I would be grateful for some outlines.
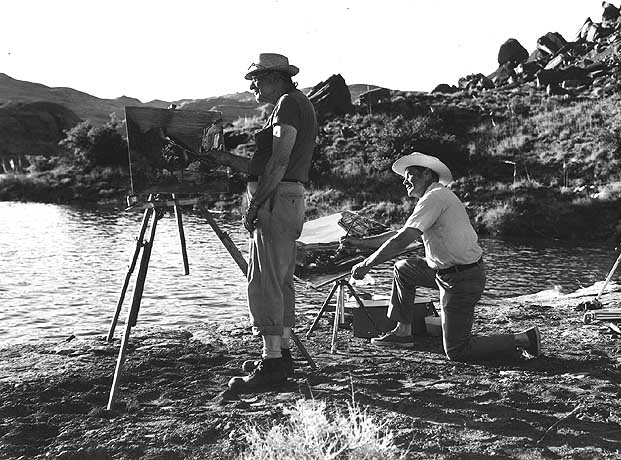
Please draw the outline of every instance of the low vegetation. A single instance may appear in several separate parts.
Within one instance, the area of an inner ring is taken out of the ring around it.
[[[395,105],[373,115],[355,115],[329,121],[323,128],[313,176],[315,188],[309,200],[314,205],[324,205],[326,214],[342,207],[342,196],[348,199],[347,205],[377,219],[399,224],[411,210],[411,203],[405,202],[399,178],[390,172],[390,164],[398,157],[412,151],[435,153],[456,171],[456,181],[450,186],[466,203],[472,219],[480,233],[502,237],[539,237],[569,240],[616,240],[621,231],[620,192],[621,128],[619,120],[619,98],[572,100],[546,97],[532,90],[510,95],[500,92],[484,97],[463,98],[457,103],[448,98],[438,103],[442,110],[429,103],[427,113],[410,109],[401,111],[415,115],[394,114]]]
[[[357,405],[349,403],[347,412],[343,413],[337,410],[329,416],[325,401],[299,399],[293,407],[285,411],[288,420],[283,423],[278,423],[268,429],[255,426],[248,426],[245,431],[245,436],[248,446],[240,458],[251,460],[284,460],[288,459],[309,460],[330,460],[334,459],[353,460],[389,460],[405,458],[407,452],[396,446],[393,435],[385,430],[385,424],[373,418]]]
[[[411,211],[413,204],[405,199],[400,179],[390,171],[391,162],[402,155],[416,151],[436,154],[452,168],[456,177],[451,187],[466,204],[472,219],[479,233],[501,237],[540,237],[570,240],[615,240],[621,232],[621,108],[618,95],[601,98],[579,98],[549,97],[533,87],[526,86],[517,91],[487,91],[444,96],[416,93],[398,93],[371,113],[357,113],[329,119],[322,124],[308,188],[308,219],[345,209],[357,210],[368,216],[397,226]],[[0,176],[0,195],[1,199],[63,202],[120,199],[129,191],[126,145],[119,122],[113,119],[97,129],[85,121],[69,131],[62,143],[67,155],[58,157],[31,156],[27,175],[7,174]],[[234,122],[226,131],[227,147],[243,156],[252,153],[252,133],[262,122],[258,117]],[[243,191],[243,176],[231,175],[229,191],[234,194]],[[239,204],[240,200],[222,200],[221,195],[217,201]]]

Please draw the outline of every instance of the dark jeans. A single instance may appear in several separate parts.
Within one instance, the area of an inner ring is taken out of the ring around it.
[[[487,336],[475,336],[471,334],[475,305],[480,299],[484,289],[486,277],[483,264],[460,272],[439,275],[427,265],[425,259],[418,257],[400,260],[394,265],[392,292],[388,316],[392,320],[408,324],[412,324],[415,319],[414,300],[417,287],[425,287],[439,290],[442,322],[443,344],[446,355],[450,360],[464,361],[516,358],[519,354],[513,334],[502,334]]]

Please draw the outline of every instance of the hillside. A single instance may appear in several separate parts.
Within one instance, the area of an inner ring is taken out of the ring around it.
[[[239,118],[258,116],[262,113],[262,109],[256,102],[252,93],[248,91],[198,99],[185,99],[174,101],[153,100],[145,103],[133,97],[124,96],[114,99],[101,99],[81,91],[70,88],[60,87],[49,87],[42,84],[14,79],[4,73],[0,73],[0,108],[7,103],[25,103],[45,101],[62,105],[74,112],[83,120],[88,120],[95,126],[101,125],[109,120],[110,114],[115,113],[119,119],[123,119],[124,115],[123,110],[124,106],[145,106],[161,108],[166,108],[172,103],[188,110],[215,110],[223,113],[223,118],[227,121],[233,121]],[[365,84],[356,84],[348,86],[354,102],[361,93],[378,86]],[[307,92],[311,88],[303,88],[302,92]]]
[[[83,92],[71,88],[57,87],[50,87],[37,83],[28,82],[14,79],[0,72],[0,104],[23,102],[25,103],[45,101],[62,105],[74,112],[83,120],[89,120],[95,125],[100,125],[109,120],[111,113],[115,112],[122,120],[123,116],[123,107],[129,103],[133,105],[145,105],[157,107],[167,107],[169,103],[162,101],[154,101],[144,104],[134,98],[122,97],[115,99],[101,99]]]

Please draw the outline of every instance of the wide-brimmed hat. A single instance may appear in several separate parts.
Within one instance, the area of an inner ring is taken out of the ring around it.
[[[414,152],[399,159],[393,163],[392,170],[396,173],[402,176],[405,176],[406,169],[411,166],[417,166],[431,169],[438,174],[440,184],[448,185],[453,179],[450,169],[442,162],[438,158],[418,152]]]
[[[274,53],[260,53],[258,63],[253,63],[249,66],[250,72],[245,75],[245,79],[250,80],[255,75],[269,71],[277,71],[285,73],[290,76],[294,76],[299,72],[299,68],[289,64],[289,61],[287,57],[283,55]]]

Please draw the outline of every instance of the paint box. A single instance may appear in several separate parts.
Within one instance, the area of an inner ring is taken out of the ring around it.
[[[431,336],[441,336],[442,334],[441,318],[438,316],[426,316],[425,319],[425,323],[427,334]]]
[[[362,309],[355,300],[349,300],[345,302],[345,313],[351,315],[352,319],[352,327],[354,337],[369,339],[380,335],[391,330],[396,326],[396,322],[387,317],[389,301],[388,297],[379,299],[362,300],[364,307]],[[414,307],[416,312],[421,312],[421,319],[429,312],[433,312],[433,305],[428,297],[416,296]],[[425,334],[425,324],[423,323],[417,326],[418,331],[413,333]],[[419,316],[415,314],[415,318]]]

